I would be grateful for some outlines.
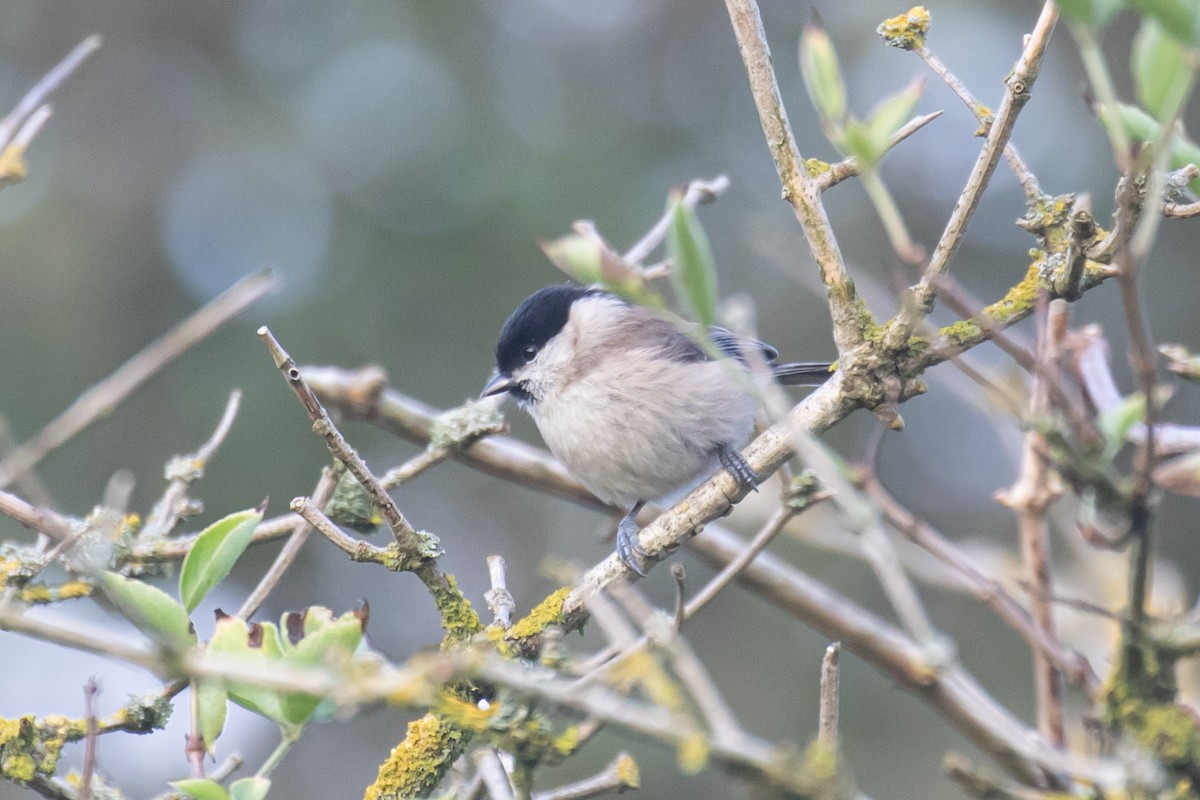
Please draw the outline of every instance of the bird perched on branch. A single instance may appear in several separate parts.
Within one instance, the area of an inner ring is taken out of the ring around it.
[[[674,319],[600,289],[560,284],[541,288],[525,299],[505,322],[496,345],[496,370],[480,396],[508,394],[531,415],[550,450],[579,481],[603,501],[629,510],[618,525],[616,550],[624,562],[641,576],[646,553],[638,544],[635,516],[646,502],[673,503],[722,466],[743,486],[755,488],[761,480],[738,451],[752,432],[757,410],[748,360],[758,356],[782,384],[817,386],[830,376],[830,362],[776,363],[778,352],[769,345],[714,326],[708,330],[709,348]]]

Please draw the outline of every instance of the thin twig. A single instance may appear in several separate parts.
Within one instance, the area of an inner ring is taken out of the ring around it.
[[[344,417],[369,421],[386,430],[423,446],[428,444],[441,411],[384,385],[387,377],[377,368],[348,371],[337,368],[305,366],[303,372],[308,383],[323,401],[338,409]],[[541,450],[509,437],[493,437],[480,440],[463,449],[453,451],[451,457],[486,473],[507,479],[536,490],[548,492],[594,509],[609,509],[569,474],[560,463]]]
[[[818,733],[818,741],[830,749],[836,747],[838,739],[838,726],[840,691],[840,658],[841,646],[840,642],[834,642],[827,646],[822,661],[821,670]]]
[[[384,473],[379,479],[380,484],[386,491],[395,488],[411,480],[423,472],[449,458],[452,451],[445,448],[431,448],[425,450],[398,466]]]
[[[209,778],[214,781],[219,782],[223,781],[244,765],[244,759],[236,753],[228,757],[219,765],[214,769],[209,772]]]
[[[485,601],[492,612],[495,624],[503,628],[508,628],[511,624],[512,614],[515,608],[514,598],[507,588],[506,571],[506,564],[504,558],[499,555],[489,555],[486,559],[489,575],[491,588],[484,595]]]
[[[623,260],[631,264],[638,265],[664,240],[674,214],[675,203],[669,203],[666,211],[650,230],[622,256]],[[701,204],[711,202],[728,189],[730,182],[727,176],[719,175],[710,180],[695,179],[689,182],[679,201],[683,205],[689,209]],[[647,276],[648,269],[643,269],[643,276]]]
[[[34,619],[19,610],[0,610],[0,628],[71,648],[112,658],[142,667],[152,673],[161,668],[161,657],[157,652],[145,647],[128,645],[124,639],[111,638],[103,634],[85,629],[79,622],[73,622],[71,627],[63,627],[43,619]]]
[[[673,673],[678,677],[699,710],[714,741],[737,741],[745,735],[736,717],[703,663],[684,639],[676,634],[669,617],[650,606],[631,585],[618,583],[611,587],[612,594],[639,623],[651,642],[665,653],[669,660]]]
[[[23,162],[13,160],[13,154],[23,154],[45,125],[53,114],[52,107],[48,104],[36,109],[25,121],[12,139],[5,154],[9,163],[8,173],[4,178],[11,180],[13,176],[13,166]],[[21,175],[22,169],[18,166],[17,175]]]
[[[1050,36],[1059,17],[1055,2],[1046,2],[1015,66],[1005,83],[1007,88],[976,162],[920,282],[914,289],[915,307],[926,315],[932,308],[936,283],[947,271],[950,261],[961,243],[971,219],[999,158],[1012,133],[1018,115],[1028,99]]]
[[[1182,219],[1200,216],[1200,202],[1196,202],[1184,204],[1169,202],[1164,204],[1162,211],[1165,216],[1169,218]]]
[[[90,676],[84,687],[86,726],[84,758],[80,778],[80,784],[77,796],[79,800],[90,800],[93,779],[95,774],[98,736],[96,701],[100,688],[95,676]]]
[[[1017,519],[1019,539],[1026,579],[1034,589],[1031,606],[1033,625],[1048,639],[1055,638],[1053,609],[1047,598],[1053,593],[1049,556],[1049,530],[1046,519],[1049,508],[1062,494],[1061,482],[1041,454],[1045,447],[1044,436],[1036,430],[1028,430],[1024,437],[1020,473],[1010,490],[997,494],[997,500],[1013,511]],[[1057,300],[1048,305],[1042,301],[1038,328],[1037,363],[1030,392],[1029,415],[1031,419],[1043,418],[1050,410],[1048,384],[1067,325],[1069,307],[1065,301]],[[1033,648],[1036,708],[1039,729],[1045,738],[1059,748],[1065,745],[1062,678],[1053,660],[1038,648]]]
[[[821,190],[817,181],[809,176],[792,132],[773,69],[771,57],[756,0],[726,0],[726,5],[749,81],[760,122],[783,188],[783,196],[793,207],[825,286],[834,326],[834,339],[843,358],[862,340],[862,310],[820,197]]]
[[[104,379],[82,393],[71,405],[33,437],[18,448],[0,463],[0,488],[7,487],[14,479],[96,420],[110,413],[139,386],[160,370],[227,322],[251,304],[275,288],[277,280],[269,270],[243,278],[163,336],[149,345]]]
[[[827,169],[821,171],[815,178],[819,188],[823,191],[860,174],[861,170],[858,160],[855,156],[848,156],[840,161],[829,164]],[[900,128],[890,137],[888,146],[889,150],[941,116],[944,112],[940,110],[915,117]]]
[[[683,619],[690,618],[709,602],[761,553],[786,526],[796,514],[790,507],[781,507],[774,512],[772,516],[739,554],[725,566],[688,601],[683,612]]]
[[[1124,399],[1112,374],[1108,359],[1109,351],[1108,345],[1099,326],[1093,324],[1071,331],[1064,347],[1071,353],[1079,382],[1099,416],[1119,405]],[[1200,427],[1159,422],[1155,427],[1155,447],[1159,458],[1200,449]],[[1126,437],[1128,441],[1138,444],[1146,442],[1146,423],[1136,421],[1130,425]]]
[[[241,390],[236,389],[231,392],[222,416],[209,439],[190,455],[176,457],[168,466],[168,472],[173,474],[170,483],[147,517],[139,535],[151,539],[167,535],[175,526],[189,486],[201,477],[210,459],[229,433],[238,412],[242,395]]]
[[[532,800],[582,800],[614,793],[619,794],[627,790],[640,788],[640,778],[637,764],[629,754],[622,752],[602,771],[591,777],[569,784],[534,794]]]
[[[49,490],[33,470],[27,470],[17,477],[16,488],[33,505],[55,510],[58,506]],[[17,444],[12,435],[11,428],[6,417],[0,414],[0,461],[8,457]]]
[[[675,602],[673,616],[673,627],[676,632],[680,631],[686,618],[686,607],[687,595],[686,572],[685,567],[680,563],[674,563],[671,568],[671,573],[675,583]]]
[[[390,555],[387,550],[346,534],[322,512],[312,499],[305,497],[297,497],[291,501],[291,507],[294,512],[354,560],[384,564],[388,561]]]
[[[481,777],[490,800],[513,800],[514,796],[513,789],[508,775],[496,751],[490,747],[483,747],[476,750],[473,757],[477,772]]]
[[[0,152],[14,142],[18,130],[26,126],[27,119],[41,108],[46,100],[61,84],[90,54],[100,47],[102,40],[99,35],[93,34],[82,41],[60,62],[40,79],[5,118],[0,121]]]
[[[781,531],[795,514],[789,507],[783,507],[776,512],[737,556],[721,568],[698,593],[685,603],[680,602],[677,606],[674,616],[676,630],[680,630],[684,621],[695,615],[755,559]],[[649,637],[643,634],[640,638],[622,643],[614,640],[613,645],[595,655],[592,662],[598,666],[614,666],[635,653],[643,651],[649,642]],[[589,610],[593,611],[589,597]]]
[[[1069,766],[1042,739],[985,691],[970,674],[951,662],[932,670],[921,648],[893,626],[853,602],[768,553],[761,554],[739,574],[739,582],[779,608],[801,620],[827,638],[841,641],[850,651],[919,694],[954,725],[967,738],[1013,774],[1024,780],[1042,782],[1044,768],[1054,773],[1066,772]],[[738,556],[744,546],[735,535],[714,525],[691,543],[690,549],[710,565],[723,566]]]
[[[50,509],[35,506],[15,495],[0,489],[0,513],[16,520],[25,526],[40,532],[56,540],[64,540],[71,536],[74,529],[70,519]]]
[[[990,577],[973,562],[971,558],[950,540],[902,506],[882,485],[873,473],[866,473],[863,479],[864,489],[896,529],[911,541],[924,549],[963,579],[980,601],[987,604],[997,615],[1026,641],[1034,651],[1042,654],[1091,695],[1098,689],[1098,679],[1084,655],[1067,648],[1058,640],[1034,624],[1026,610],[1004,590],[1000,583]]]
[[[930,654],[946,650],[932,623],[884,525],[880,513],[853,483],[840,463],[816,437],[801,428],[791,434],[798,457],[815,473],[824,488],[830,491],[847,525],[856,533],[859,547],[875,574],[880,586],[906,632]]]
[[[257,330],[273,358],[276,367],[283,375],[289,387],[301,402],[313,423],[313,428],[324,440],[331,454],[346,467],[367,493],[373,505],[377,507],[403,551],[416,556],[420,551],[420,536],[399,510],[394,501],[381,486],[366,464],[336,427],[305,379],[295,362],[282,347],[267,327],[263,326]]]
[[[937,296],[949,308],[961,316],[972,319],[987,333],[991,341],[1028,373],[1033,374],[1037,371],[1037,360],[1026,344],[987,315],[952,276],[944,275],[937,282]],[[1076,390],[1065,383],[1057,373],[1046,377],[1046,388],[1055,407],[1067,416],[1075,430],[1090,433],[1096,430],[1095,423],[1084,413]]]
[[[255,613],[297,558],[303,545],[313,530],[313,526],[306,522],[296,527],[270,567],[260,580],[257,586],[245,600],[235,616],[246,621]],[[324,507],[333,495],[337,480],[331,470],[324,470],[320,479],[311,496],[311,502],[318,507]]]
[[[200,533],[192,533],[155,541],[140,541],[133,546],[132,561],[150,563],[183,559],[196,543]],[[265,520],[256,527],[251,538],[251,544],[255,545],[277,540],[289,535],[304,521],[293,513],[286,513]]]
[[[938,57],[930,51],[926,45],[922,44],[912,49],[946,84],[965,104],[981,125],[990,125],[992,116],[990,111],[984,107]],[[1008,142],[1004,145],[1003,153],[1024,189],[1027,199],[1032,201],[1041,196],[1041,190],[1036,178],[1012,143]]]
[[[950,779],[954,781],[970,796],[979,800],[1045,800],[1045,793],[1031,790],[990,774],[960,755],[951,752],[944,760],[945,771]]]
[[[1127,179],[1122,183],[1118,192],[1117,226],[1123,231],[1113,262],[1118,267],[1118,280],[1126,324],[1130,339],[1129,358],[1145,400],[1145,440],[1140,447],[1129,504],[1129,528],[1127,536],[1132,543],[1129,578],[1129,606],[1134,628],[1144,624],[1147,614],[1146,606],[1149,597],[1153,542],[1150,529],[1154,469],[1157,463],[1155,440],[1156,425],[1159,414],[1156,401],[1156,358],[1149,323],[1142,310],[1137,278],[1145,252],[1132,246],[1140,202],[1135,179]]]
[[[531,670],[527,666],[493,653],[476,659],[475,670],[479,678],[542,698],[551,703],[566,708],[574,708],[589,715],[665,742],[677,745],[693,740],[701,732],[687,716],[664,710],[661,706],[626,698],[598,685],[582,687],[575,681]],[[712,739],[708,742],[712,759],[716,762],[745,770],[763,782],[767,790],[779,790],[805,795],[812,791],[812,780],[807,771],[795,769],[780,748],[765,740],[748,735],[733,740]]]
[[[193,690],[189,694],[190,705],[189,728],[184,740],[184,753],[191,770],[190,777],[197,779],[205,778],[205,765],[206,747],[200,731],[200,693],[196,691],[193,683]]]

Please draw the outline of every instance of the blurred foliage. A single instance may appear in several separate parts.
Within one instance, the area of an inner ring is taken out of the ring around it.
[[[756,300],[759,329],[790,358],[833,356],[815,274],[760,138],[724,9],[684,2],[434,4],[370,0],[323,4],[284,0],[194,5],[36,0],[0,11],[0,107],[7,107],[78,40],[99,31],[106,45],[54,98],[55,115],[20,162],[25,182],[1,192],[0,412],[18,440],[27,438],[78,394],[203,301],[245,274],[270,264],[283,275],[284,292],[199,347],[38,469],[63,513],[87,515],[114,469],[131,468],[139,480],[130,507],[146,509],[163,488],[163,463],[205,439],[230,387],[246,389],[242,414],[200,489],[212,513],[308,492],[326,455],[251,332],[270,321],[304,362],[383,363],[407,391],[443,408],[475,394],[487,374],[495,332],[513,305],[535,286],[561,279],[536,246],[590,217],[619,250],[657,218],[670,187],[723,171],[734,186],[703,219],[722,288]],[[982,548],[1011,548],[1011,521],[990,507],[991,491],[1011,481],[1020,430],[962,392],[940,391],[905,408],[906,434],[881,454],[882,477],[926,516]],[[582,536],[598,518],[449,466],[397,494],[406,513],[447,541],[447,565],[474,598],[487,588],[483,554],[505,552],[527,607],[553,587],[536,574],[546,552],[591,562],[607,548]],[[734,703],[764,736],[787,738],[814,727],[810,696],[823,641],[731,592],[688,634]],[[921,706],[850,662],[844,682],[844,742],[864,792],[915,799],[951,789],[930,777],[943,750],[962,744]],[[1092,191],[1098,220],[1112,208],[1109,144],[1080,94],[1081,67],[1066,54],[1049,60],[1015,138],[1047,190]],[[918,240],[933,241],[978,149],[974,121],[941,86],[929,86],[914,110],[947,109],[946,117],[880,165]],[[411,578],[367,572],[314,542],[263,613],[314,603],[341,608],[368,594],[379,608],[404,609],[405,625],[373,630],[372,646],[398,659],[437,638],[438,619]],[[158,685],[144,673],[6,637],[0,672],[0,716],[13,720],[5,735],[62,747],[49,715],[64,712],[64,688],[103,671],[106,701]],[[1171,82],[1143,54],[1168,50],[1162,36],[1194,45],[1195,6],[1186,0],[1141,3],[1161,27],[1146,30],[1114,0],[1069,0],[1063,11],[1104,29],[1104,43],[1121,65],[1136,35],[1138,59],[1116,75],[1123,104],[1100,114],[1122,118],[1130,136],[1151,140]],[[1020,0],[955,1],[935,7],[937,51],[988,104],[995,100],[1034,9]],[[396,714],[384,711],[353,726],[323,726],[300,742],[273,786],[279,796],[343,796],[351,774],[364,786],[404,730]],[[869,33],[896,6],[865,1],[821,8],[847,94],[870,106],[918,68]],[[1028,712],[1026,650],[986,613],[951,593],[929,592],[937,623],[958,641],[961,657],[1006,704]],[[961,253],[959,277],[982,297],[996,297],[1025,274],[1028,239],[1010,224],[1024,206],[1015,183],[999,178]],[[1144,289],[1157,336],[1195,347],[1194,227],[1167,224]],[[882,311],[894,273],[886,242],[862,192],[846,187],[826,197],[862,294]],[[149,796],[182,772],[183,720],[164,736],[103,744],[105,770],[132,796]],[[726,797],[732,788],[725,776],[679,777],[667,750],[642,761],[643,783],[665,796]],[[776,64],[804,153],[830,158],[792,58]],[[1200,557],[1188,541],[1164,540],[1160,603],[1185,604]],[[840,589],[870,595],[871,577],[856,563],[784,542],[783,550]],[[768,2],[764,21],[778,53],[792,53],[808,8]],[[251,550],[201,609],[245,595],[273,553]],[[1121,585],[1114,560],[1058,542],[1063,570]],[[403,461],[411,449],[365,428],[350,428],[351,439],[380,467]],[[261,762],[274,737],[243,717],[228,745]],[[1080,304],[1077,318],[1120,331],[1120,310],[1111,292]],[[1193,501],[1168,500],[1162,511],[1163,528],[1189,529]],[[829,437],[843,451],[859,452],[867,423],[853,419]],[[604,755],[586,753],[563,770],[586,775]],[[1171,408],[1182,417],[1199,417],[1196,398],[1182,395]],[[33,541],[15,522],[0,518],[0,538]],[[699,272],[697,300],[706,309],[714,291]],[[1086,647],[1108,649],[1091,620]],[[1184,159],[1196,146],[1181,133],[1174,140]],[[945,366],[930,378],[961,387]],[[33,796],[0,783],[0,798]],[[672,589],[664,580],[656,599],[669,606]],[[749,655],[770,651],[793,668]],[[30,686],[27,675],[57,675]]]

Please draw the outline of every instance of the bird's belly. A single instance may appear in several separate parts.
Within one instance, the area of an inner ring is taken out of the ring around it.
[[[601,402],[584,403],[573,397],[570,403],[550,404],[538,410],[534,418],[547,445],[570,472],[602,500],[626,508],[639,501],[675,500],[682,496],[677,490],[689,489],[720,467],[716,449],[724,443],[739,447],[746,440],[753,425],[754,403],[747,395],[743,402],[723,403],[724,415],[705,419],[702,425],[687,417],[689,406],[674,408],[660,396],[649,402],[635,396],[607,393]]]

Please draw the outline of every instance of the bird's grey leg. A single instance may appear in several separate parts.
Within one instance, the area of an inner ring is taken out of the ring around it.
[[[758,486],[764,479],[755,472],[737,449],[728,444],[721,444],[718,449],[718,455],[722,465],[738,482],[741,487],[757,490]]]
[[[642,560],[651,558],[649,554],[641,547],[638,541],[638,528],[635,517],[644,505],[644,501],[638,501],[621,520],[618,526],[616,536],[616,551],[621,560],[636,573],[644,577],[646,573],[641,564]]]

